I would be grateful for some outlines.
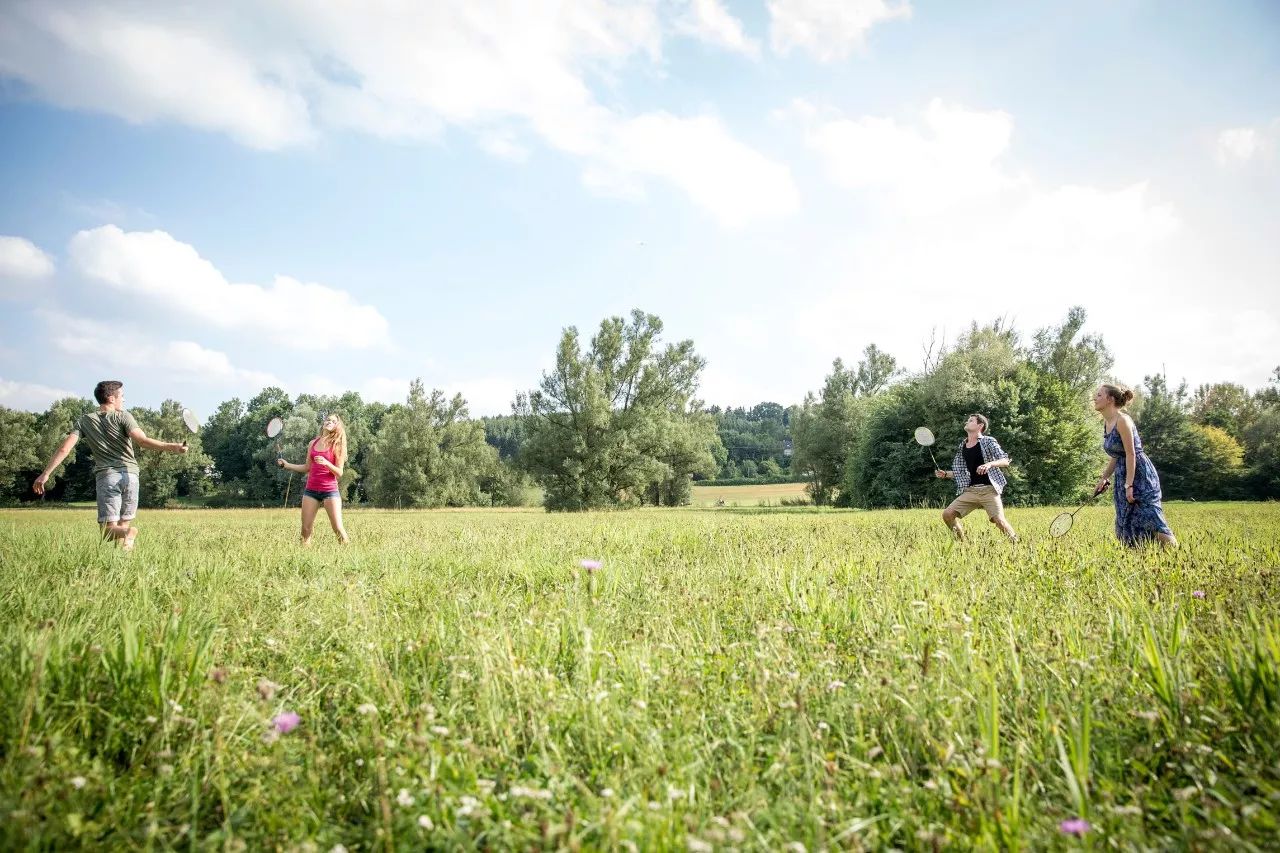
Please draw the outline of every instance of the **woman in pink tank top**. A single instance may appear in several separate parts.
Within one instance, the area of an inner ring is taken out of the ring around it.
[[[308,446],[305,464],[294,464],[278,458],[277,464],[284,469],[307,475],[302,502],[302,521],[301,540],[303,545],[310,544],[315,518],[320,507],[324,507],[334,531],[341,543],[345,544],[349,540],[343,526],[341,497],[339,485],[347,456],[347,443],[344,424],[338,415],[331,413],[324,420],[320,434]]]

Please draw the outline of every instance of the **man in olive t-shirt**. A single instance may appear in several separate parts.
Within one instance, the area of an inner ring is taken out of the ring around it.
[[[121,543],[126,550],[133,548],[138,531],[128,523],[136,517],[139,490],[138,467],[134,451],[134,442],[150,449],[186,453],[186,443],[163,442],[147,437],[131,414],[124,409],[122,383],[118,381],[101,381],[93,391],[100,408],[79,418],[33,486],[35,494],[43,494],[48,477],[63,461],[80,438],[84,438],[90,449],[94,464],[99,522],[104,537]]]

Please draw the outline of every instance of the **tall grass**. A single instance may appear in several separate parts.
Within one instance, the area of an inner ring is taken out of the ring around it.
[[[1112,541],[1106,512],[1083,512],[1065,541],[1047,538],[1051,509],[1012,512],[1025,543],[1010,547],[983,520],[968,519],[971,543],[951,544],[935,512],[665,511],[557,516],[534,512],[351,512],[352,546],[341,550],[324,529],[309,551],[295,546],[296,513],[227,510],[144,513],[139,550],[132,556],[98,544],[91,515],[32,511],[0,513],[0,848],[362,849],[487,848],[687,849],[1044,848],[1070,846],[1274,848],[1280,844],[1280,510],[1272,505],[1173,505],[1181,549],[1127,551]],[[1089,823],[1083,838],[1063,833],[1060,823],[1080,817]],[[274,724],[284,711],[299,714],[301,725]]]

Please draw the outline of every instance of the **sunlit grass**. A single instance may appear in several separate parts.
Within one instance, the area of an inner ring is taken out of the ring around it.
[[[90,512],[32,511],[0,513],[0,847],[10,847],[381,848],[786,848],[1141,846],[1275,847],[1280,841],[1280,509],[1273,505],[1174,505],[1167,510],[1183,548],[1130,552],[1112,542],[1106,509],[1085,510],[1064,541],[1046,535],[1054,509],[1012,511],[1025,542],[1010,547],[984,519],[969,517],[970,544],[952,545],[935,512],[695,510],[561,516],[532,512],[349,512],[350,548],[340,549],[320,519],[313,549],[296,547],[296,511],[144,512],[138,553],[127,555],[99,544]],[[1082,837],[1064,832],[1063,821],[1087,821]]]

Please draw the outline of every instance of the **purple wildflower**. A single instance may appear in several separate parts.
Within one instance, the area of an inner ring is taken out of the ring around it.
[[[300,724],[301,720],[300,716],[296,712],[288,711],[279,714],[273,718],[272,724],[276,732],[282,734],[286,734],[290,732]]]
[[[1197,599],[1205,599],[1205,592],[1201,590],[1196,590],[1192,592],[1192,596]]]
[[[1059,829],[1062,833],[1082,837],[1091,830],[1091,826],[1088,821],[1082,818],[1074,818],[1062,821],[1059,825]]]
[[[602,567],[602,562],[598,560],[585,560],[580,561],[580,566],[590,572],[594,572],[598,570]]]

